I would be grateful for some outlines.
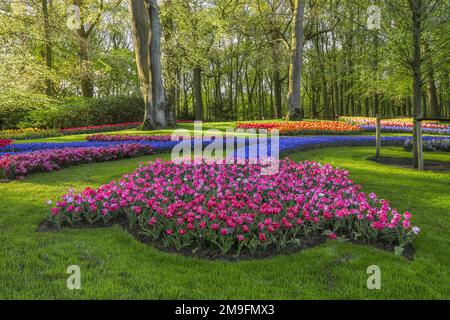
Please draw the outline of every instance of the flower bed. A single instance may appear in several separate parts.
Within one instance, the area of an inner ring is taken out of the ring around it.
[[[153,154],[154,150],[151,146],[138,144],[122,144],[118,145],[105,147],[92,147],[68,148],[49,150],[45,150],[1,156],[0,159],[0,179],[11,179],[22,178],[31,173],[53,171],[64,167],[76,165],[84,163],[100,162],[139,156],[149,154]]]
[[[131,123],[124,123],[107,125],[93,126],[80,127],[76,128],[58,129],[44,129],[30,128],[14,130],[6,130],[0,131],[0,139],[28,140],[35,139],[67,135],[71,135],[89,133],[112,131],[116,131],[134,128],[141,124],[138,122],[133,122]]]
[[[381,132],[390,133],[412,133],[413,131],[413,127],[409,126],[381,126]],[[423,127],[422,129],[422,133],[429,134],[450,135],[450,128],[442,129],[437,128]],[[376,126],[370,125],[360,125],[361,129],[366,132],[375,132],[376,130]]]
[[[4,147],[0,147],[0,156],[8,154],[15,154],[24,153],[42,150],[51,150],[67,148],[85,148],[102,147],[115,146],[123,144],[137,144],[150,146],[154,149],[155,153],[163,153],[170,152],[177,143],[178,145],[178,141],[147,141],[143,140],[143,141],[90,141],[64,142],[49,142],[27,143],[20,143]],[[202,145],[205,146],[210,142],[207,141],[202,141]]]
[[[4,148],[11,145],[13,142],[13,140],[9,139],[0,139],[0,148]]]
[[[87,142],[88,141],[171,141],[171,136],[169,135],[155,135],[151,136],[145,135],[108,135],[98,134],[96,135],[91,135],[86,137]]]
[[[279,154],[284,156],[295,151],[309,150],[311,149],[327,147],[356,146],[375,146],[376,141],[374,136],[365,136],[358,135],[354,136],[318,136],[296,137],[279,137]],[[404,146],[405,141],[413,139],[409,136],[381,136],[381,145],[386,146]],[[439,137],[423,136],[424,141],[435,139],[439,140],[447,138],[443,137]],[[271,140],[269,137],[268,142],[268,154],[271,155]],[[247,159],[249,154],[248,145],[245,151]]]
[[[73,128],[60,129],[60,132],[64,135],[78,134],[89,133],[99,132],[114,131],[129,129],[135,128],[141,124],[141,122],[132,122],[130,123],[126,123],[114,124],[106,125],[92,126]]]
[[[220,255],[246,253],[252,255],[264,254],[269,249],[283,252],[286,248],[299,245],[304,237],[313,234],[321,234],[331,239],[342,238],[368,243],[383,243],[397,246],[397,253],[414,239],[415,235],[421,231],[417,227],[411,228],[410,223],[411,214],[407,212],[400,214],[385,200],[379,199],[373,193],[368,196],[348,176],[347,171],[314,162],[295,163],[287,159],[280,162],[280,172],[273,176],[261,175],[261,167],[256,164],[235,165],[213,164],[177,164],[158,160],[139,167],[134,173],[125,176],[118,182],[112,181],[96,190],[89,188],[78,194],[71,191],[53,206],[49,215],[50,221],[59,226],[87,223],[94,224],[111,223],[126,219],[131,229],[167,248],[196,250],[214,252]]]
[[[0,147],[0,156],[7,154],[13,154],[30,152],[42,150],[48,150],[68,148],[82,148],[105,147],[112,146],[116,145],[130,143],[130,144],[134,142],[94,142],[76,141],[74,142],[48,142],[26,143],[19,143],[3,147]]]
[[[7,154],[13,154],[43,150],[69,148],[92,147],[104,147],[122,144],[129,144],[138,143],[144,145],[148,145],[154,148],[155,153],[163,153],[170,152],[175,145],[178,144],[178,141],[161,141],[144,140],[140,141],[91,141],[69,142],[50,142],[28,143],[20,143],[4,147],[0,147],[0,156]],[[280,154],[285,154],[298,150],[304,150],[322,147],[343,146],[375,146],[375,136],[370,136],[316,136],[294,137],[279,137]],[[402,146],[406,140],[410,140],[413,138],[406,136],[382,136],[381,141],[383,146]],[[256,138],[246,139],[246,149],[251,144],[258,143]],[[423,136],[424,142],[433,139],[447,139],[444,137],[435,137]],[[212,140],[202,141],[202,147],[207,146]],[[268,140],[268,148],[270,152],[270,137]],[[238,141],[235,138],[235,147]],[[194,138],[191,143],[194,143]]]
[[[96,141],[53,143],[25,143],[15,144],[13,146],[0,147],[0,162],[6,157],[10,158],[14,156],[16,157],[15,165],[19,167],[22,161],[26,164],[37,154],[41,157],[42,155],[51,154],[59,150],[82,149],[103,149],[120,147],[126,145],[139,145],[142,147],[151,147],[154,153],[164,153],[171,152],[178,141],[144,141],[114,141],[110,142]],[[343,146],[375,146],[375,137],[371,136],[310,136],[308,137],[280,137],[279,142],[279,153],[283,156],[295,151],[305,150],[324,147]],[[411,140],[411,137],[395,136],[381,137],[381,143],[385,146],[403,146],[405,142]],[[244,150],[238,149],[238,140],[234,138],[235,150],[235,156],[242,154],[248,159],[250,151],[250,145],[254,145],[258,143],[256,138],[245,139]],[[431,140],[441,140],[447,138],[441,137],[431,137],[423,136],[424,142]],[[271,156],[271,142],[269,137],[267,147],[268,155]],[[211,141],[202,141],[202,149],[209,145]],[[191,139],[191,151],[196,140]],[[259,147],[256,154],[259,157]],[[224,147],[227,145],[224,141]],[[4,173],[3,176],[8,176]],[[224,156],[226,155],[224,150]]]
[[[446,138],[447,139],[436,139],[424,140],[423,143],[423,150],[426,151],[435,152],[439,152],[443,151],[446,152],[450,152],[450,139]],[[403,146],[405,151],[411,151],[413,147],[413,145],[412,140],[406,140]]]
[[[281,136],[282,135],[343,135],[360,133],[361,130],[358,126],[336,121],[284,121],[282,122],[265,122],[261,123],[257,122],[245,123],[238,123],[236,128],[245,129],[266,129],[270,131],[274,129],[278,129]]]
[[[339,120],[346,122],[346,123],[363,126],[376,126],[376,117],[340,117]],[[404,119],[387,119],[381,120],[381,127],[408,127],[413,128],[413,118],[406,118]],[[422,128],[445,129],[450,129],[449,125],[441,124],[436,121],[422,121]]]

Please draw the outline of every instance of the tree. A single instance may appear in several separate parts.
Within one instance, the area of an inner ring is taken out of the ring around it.
[[[303,118],[300,94],[303,47],[303,23],[305,4],[305,0],[295,0],[294,7],[293,29],[291,39],[290,65],[289,74],[288,108],[288,112],[286,118],[288,120],[300,120]]]
[[[44,54],[47,70],[52,70],[52,53],[51,36],[50,31],[49,14],[48,5],[52,6],[52,0],[42,0],[42,9],[44,29],[44,39],[45,43],[44,48]],[[49,96],[53,96],[53,85],[51,79],[47,78],[46,81],[46,94]]]
[[[161,56],[161,51],[160,47],[161,39],[161,26],[157,4],[155,0],[135,0],[137,1],[130,0],[130,7],[132,31],[140,82],[145,104],[145,113],[142,128],[148,129],[163,128],[173,125],[171,120],[170,109],[166,100],[162,77]]]
[[[433,69],[440,65],[448,59],[446,54],[444,57],[434,56],[439,59],[434,64],[431,60],[433,53],[430,49],[430,43],[424,39],[428,33],[433,32],[431,26],[439,30],[439,25],[433,23],[434,18],[439,18],[439,11],[445,2],[442,0],[407,0],[399,2],[392,0],[386,0],[387,7],[396,15],[403,39],[394,43],[396,49],[398,53],[398,60],[412,73],[413,83],[413,107],[415,119],[416,119],[413,132],[413,166],[419,170],[423,169],[422,128],[420,119],[424,116],[423,105],[423,91],[424,79],[427,76],[434,81]],[[439,41],[435,46],[440,47],[445,54],[445,49],[448,44],[448,36],[446,36],[444,31]],[[424,67],[428,67],[428,72],[423,72]],[[430,36],[428,40],[432,40]]]
[[[91,62],[90,58],[89,51],[88,39],[94,28],[98,23],[100,19],[104,4],[102,0],[99,4],[99,8],[95,18],[87,26],[84,24],[84,20],[81,15],[81,21],[79,29],[75,29],[75,33],[77,37],[79,49],[78,54],[80,62],[80,84],[83,97],[92,98],[94,94],[94,83],[91,71]],[[81,8],[83,4],[83,0],[74,0],[73,4]]]

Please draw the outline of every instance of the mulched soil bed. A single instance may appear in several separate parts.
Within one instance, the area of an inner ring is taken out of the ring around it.
[[[59,228],[48,220],[44,220],[38,225],[37,232],[55,232],[67,229],[92,229],[110,227],[116,224],[119,225],[136,239],[141,242],[149,245],[161,251],[210,260],[220,260],[234,262],[245,260],[261,259],[279,255],[287,255],[296,253],[302,250],[314,247],[322,244],[326,242],[326,237],[319,234],[313,234],[306,237],[300,238],[298,243],[289,245],[282,251],[269,246],[263,254],[252,255],[248,252],[242,251],[240,255],[236,257],[235,253],[229,253],[222,255],[217,251],[211,249],[193,248],[184,248],[178,251],[174,248],[170,248],[164,247],[160,241],[156,241],[140,233],[138,228],[130,228],[128,221],[121,219],[122,220],[106,224],[99,222],[92,225],[86,222],[78,223],[71,226],[64,226]],[[405,248],[402,254],[407,260],[413,260],[415,253],[415,249],[413,245],[409,244]],[[382,243],[370,244],[375,248],[391,252],[394,252],[394,245]],[[360,245],[368,245],[359,241],[349,241],[349,242]]]
[[[381,157],[377,159],[375,157],[371,157],[367,159],[381,164],[390,165],[406,168],[412,169],[413,168],[412,164],[413,160],[409,158],[403,158],[385,157]],[[443,172],[441,171],[450,172],[450,162],[434,161],[424,161],[424,170]]]

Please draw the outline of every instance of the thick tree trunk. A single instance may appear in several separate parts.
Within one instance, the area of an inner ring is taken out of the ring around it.
[[[169,112],[169,121],[172,125],[176,125],[176,111],[177,101],[176,94],[177,96],[176,84],[178,71],[175,63],[174,62],[174,54],[171,48],[166,51],[167,52],[165,56],[165,63],[167,70],[166,74],[168,78],[165,83],[167,88],[167,97]],[[166,24],[162,26],[165,31],[164,36],[165,43],[170,45],[172,41],[174,28],[174,22],[172,16],[166,16]],[[164,2],[165,6],[169,7],[172,6],[172,0],[165,0]]]
[[[200,67],[196,67],[193,71],[193,96],[194,112],[195,120],[203,120],[203,107],[202,90],[202,86],[201,73],[202,71]]]
[[[88,38],[90,33],[92,29],[95,24],[91,25],[87,30],[81,22],[81,27],[75,31],[78,38],[78,44],[79,48],[78,52],[78,56],[80,60],[80,85],[83,97],[91,98],[93,97],[94,89],[93,81],[91,71],[91,64],[89,56],[88,42]],[[81,6],[81,0],[74,0],[73,3],[74,5]]]
[[[79,37],[79,47],[80,69],[81,74],[80,77],[80,84],[83,97],[92,98],[94,89],[92,77],[90,70],[90,62],[88,50],[87,38],[83,37]]]
[[[161,55],[161,50],[160,46],[161,40],[161,26],[157,4],[156,0],[147,0],[150,21],[149,44],[149,63],[151,75],[151,83],[153,98],[153,103],[155,118],[155,128],[165,128],[170,126],[171,110],[166,99],[162,76]]]
[[[150,80],[150,69],[148,57],[149,45],[148,47],[150,25],[149,20],[148,11],[144,0],[129,0],[131,19],[131,27],[136,59],[137,67],[141,90],[145,104],[144,120],[143,121],[142,128],[148,129],[152,129],[155,127],[152,92]]]
[[[170,108],[166,99],[162,76],[161,57],[161,50],[160,46],[161,38],[161,25],[156,0],[130,0],[131,21],[133,40],[135,48],[136,59],[141,88],[145,103],[145,113],[142,128],[147,129],[154,129],[165,128],[174,125],[170,119],[174,119],[171,108]]]
[[[302,66],[303,44],[304,37],[303,32],[303,21],[305,4],[305,0],[295,0],[294,11],[293,28],[291,38],[290,66],[289,73],[288,109],[286,120],[301,120],[303,117],[300,95],[301,78]]]

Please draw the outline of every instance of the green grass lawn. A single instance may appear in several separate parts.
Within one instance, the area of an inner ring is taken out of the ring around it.
[[[449,250],[450,173],[420,172],[377,164],[366,159],[374,153],[374,147],[345,147],[320,149],[289,155],[294,160],[315,160],[348,169],[355,182],[362,184],[364,192],[374,191],[400,210],[410,210],[414,216],[412,223],[421,227],[422,233],[415,243],[417,251],[414,261],[365,245],[357,245],[329,240],[323,245],[294,254],[250,261],[235,262],[209,261],[161,252],[139,242],[117,226],[109,228],[70,230],[42,233],[36,231],[37,225],[47,216],[46,199],[56,199],[71,187],[80,190],[88,186],[95,187],[133,171],[139,163],[159,157],[168,159],[169,155],[150,156],[111,162],[90,164],[67,168],[56,172],[31,175],[23,180],[0,184],[0,299],[23,298],[54,299],[90,298],[139,299],[313,299],[321,298],[330,299],[432,298],[449,299]],[[80,265],[82,290],[70,290],[66,288],[66,268],[70,265]],[[374,264],[381,268],[381,290],[366,289],[367,267]],[[411,155],[400,148],[382,148],[382,156],[407,157]],[[450,154],[425,154],[425,159],[450,160]]]

